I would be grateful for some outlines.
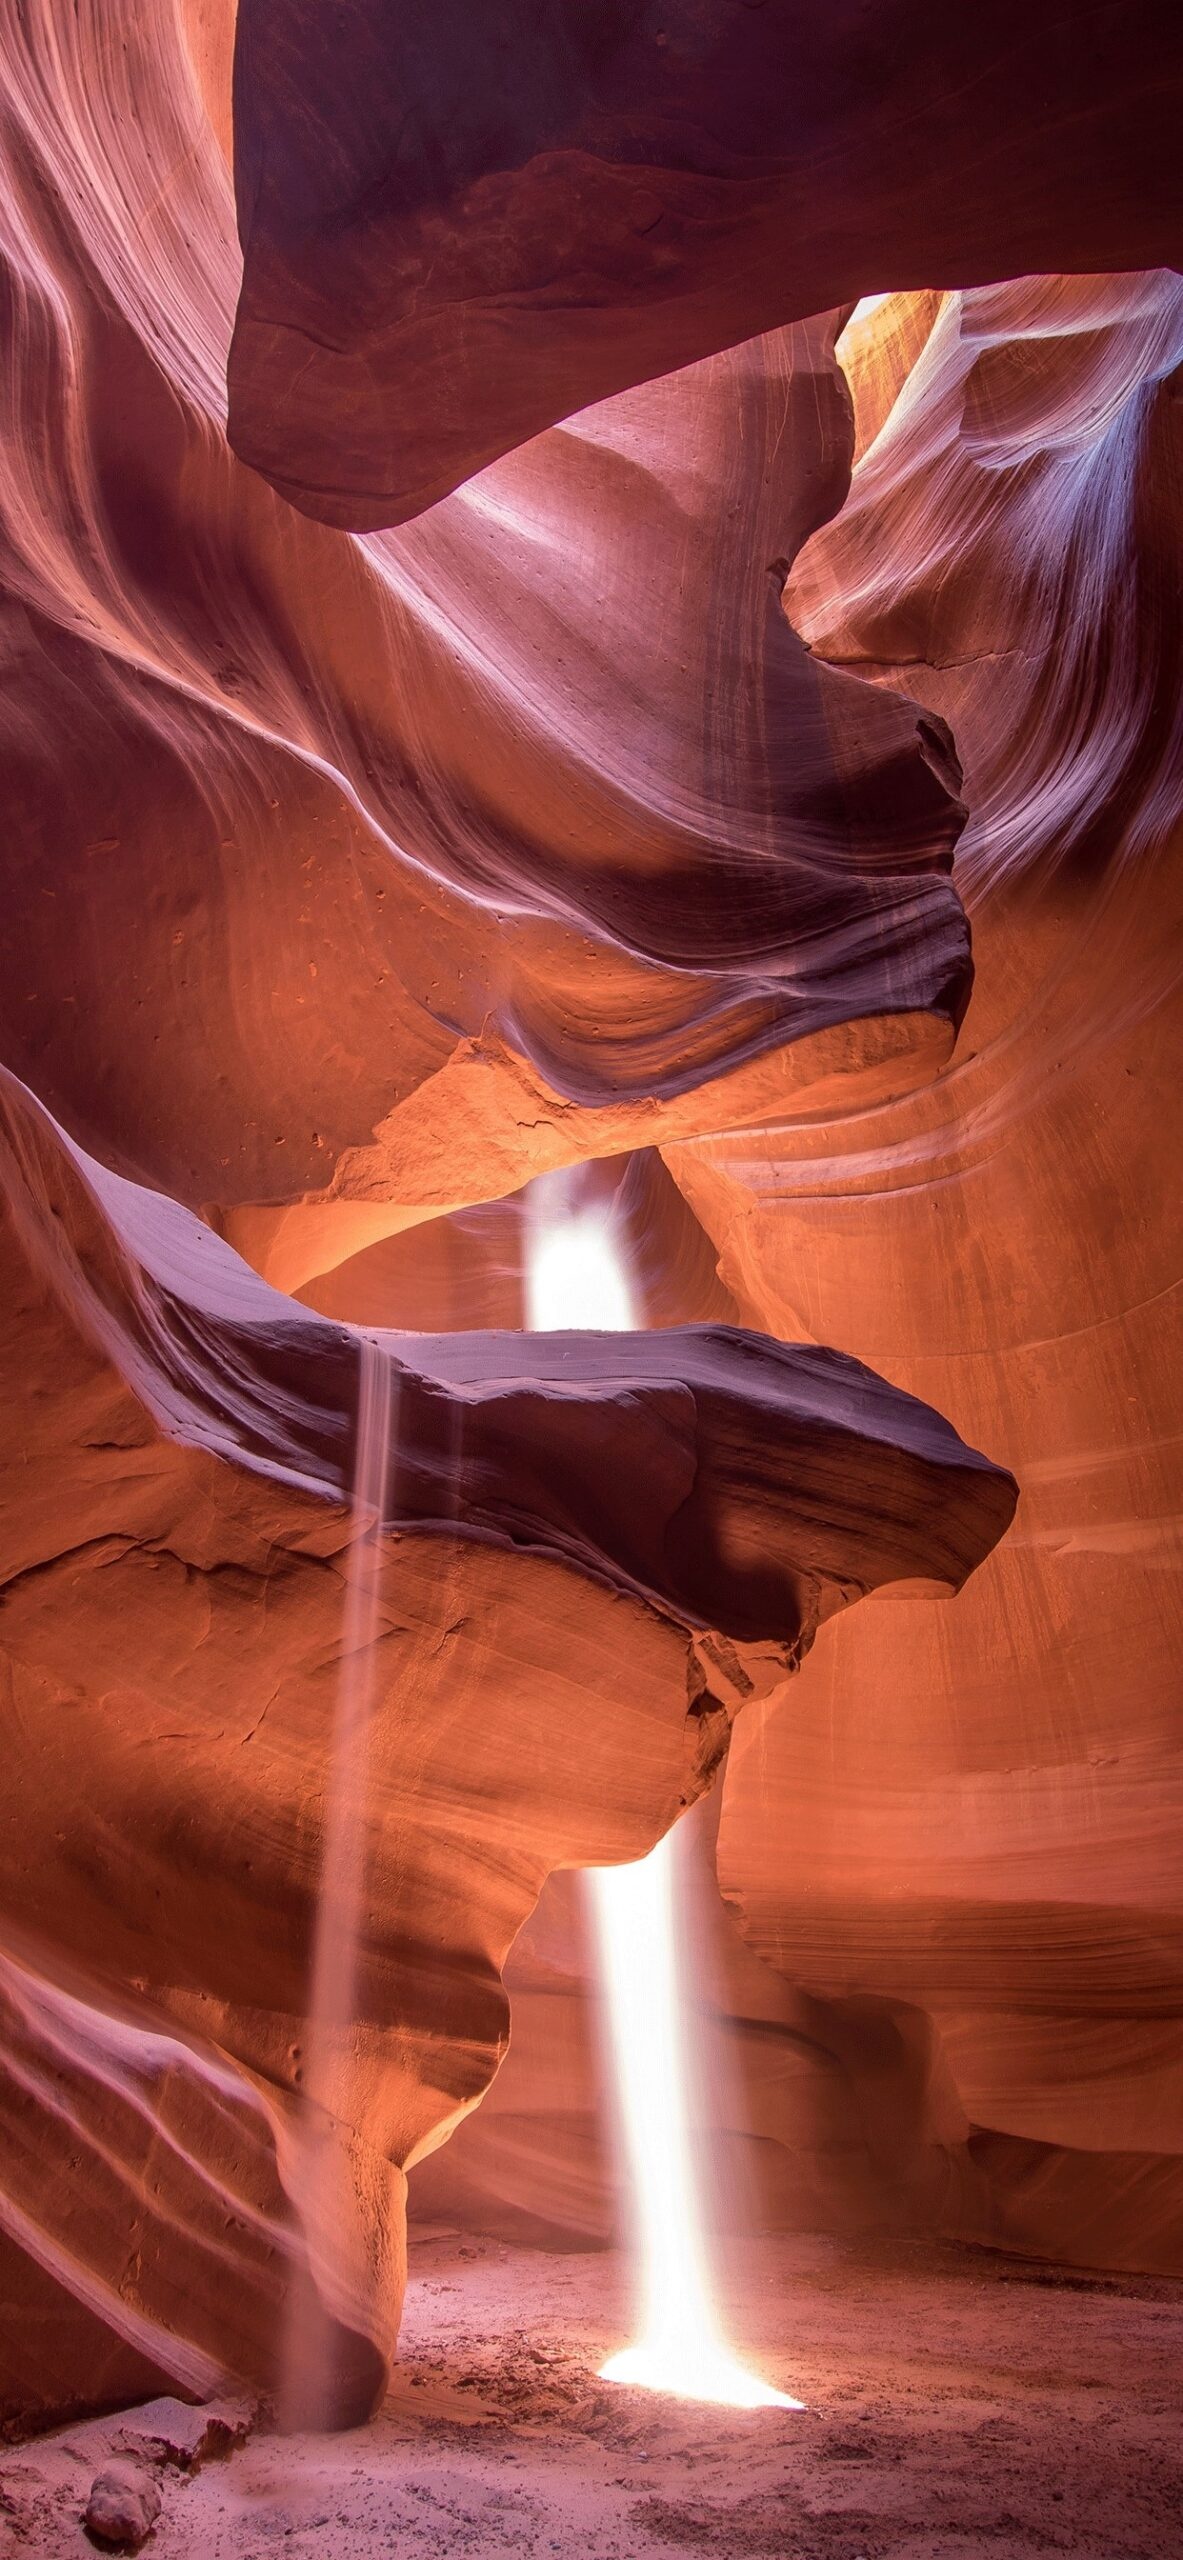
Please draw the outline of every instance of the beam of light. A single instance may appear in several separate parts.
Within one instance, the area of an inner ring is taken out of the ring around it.
[[[748,2372],[729,2349],[713,2299],[689,2104],[683,2004],[678,1973],[673,1846],[668,1837],[639,1863],[591,1871],[587,1876],[606,1995],[617,2095],[641,2266],[641,2334],[600,2369],[602,2378],[690,2399],[745,2408],[803,2406]],[[534,1187],[526,1231],[527,1324],[531,1330],[636,1330],[642,1321],[609,1211],[572,1203],[565,1178],[546,1177]]]
[[[348,2115],[351,2071],[355,2056],[358,1970],[368,1827],[369,1742],[380,1618],[380,1557],[394,1427],[394,1371],[386,1350],[363,1334],[358,1337],[359,1386],[349,1548],[346,1560],[341,1644],[326,1794],[320,1880],[313,1931],[302,2079],[303,2104],[296,2132],[300,2210],[310,2259],[291,2285],[280,2376],[279,2421],[285,2431],[326,2429],[338,2423],[340,2336],[315,2280],[314,2264],[346,2250],[352,2214],[350,2176],[335,2120]]]

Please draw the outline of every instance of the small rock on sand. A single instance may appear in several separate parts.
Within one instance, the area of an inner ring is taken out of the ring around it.
[[[91,2488],[84,2519],[91,2537],[108,2548],[137,2551],[147,2538],[161,2510],[161,2491],[150,2473],[131,2463],[113,2461],[96,2476]]]

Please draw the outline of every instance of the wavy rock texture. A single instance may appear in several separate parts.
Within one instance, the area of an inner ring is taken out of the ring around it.
[[[851,498],[797,561],[786,602],[812,646],[882,682],[907,685],[953,724],[972,808],[957,867],[971,903],[978,977],[962,1055],[930,1091],[838,1122],[733,1135],[666,1150],[683,1202],[647,1179],[648,1287],[681,1285],[683,1315],[721,1282],[735,1314],[785,1336],[842,1341],[1009,1459],[1024,1490],[1017,1528],[950,1612],[885,1592],[738,1726],[725,1773],[717,1840],[700,1834],[687,1858],[686,1909],[704,2060],[702,2134],[724,2175],[715,2207],[727,2223],[910,2225],[1089,2264],[1179,2271],[1183,2073],[1183,1871],[1179,1859],[1179,1190],[1164,1170],[1180,1075],[1180,405],[1183,281],[1164,274],[1034,280],[962,295],[901,295],[858,317],[841,342],[857,415]],[[554,1879],[509,1961],[517,2040],[487,2106],[412,2183],[412,2208],[567,2244],[603,2239],[621,2213],[598,2124],[596,1995],[571,1879]],[[720,1253],[718,1279],[687,1244],[690,1205]],[[715,1861],[742,1942],[722,1931],[708,1891]],[[486,1239],[454,1238],[470,1286]],[[639,1242],[627,1196],[621,1232]]]
[[[1162,855],[1176,693],[1156,585],[1173,525],[1170,279],[910,298],[838,369],[833,312],[712,355],[719,341],[868,285],[867,237],[929,287],[1032,255],[1161,257],[1170,81],[1125,12],[1099,11],[1091,93],[1059,19],[1022,37],[1029,71],[1057,45],[1062,105],[1041,124],[1012,60],[980,81],[981,183],[958,142],[927,198],[914,176],[979,58],[976,26],[868,83],[865,32],[852,47],[848,142],[871,172],[839,247],[758,317],[722,297],[722,261],[760,277],[747,171],[721,170],[737,225],[689,209],[704,265],[657,323],[643,221],[588,310],[589,374],[561,317],[534,369],[498,302],[496,362],[475,299],[452,409],[431,389],[438,487],[548,415],[547,367],[590,397],[679,352],[705,359],[544,433],[410,527],[357,538],[297,513],[228,447],[224,387],[240,274],[229,169],[231,12],[201,0],[5,6],[0,742],[9,822],[4,1006],[5,1388],[11,1415],[3,1635],[12,1781],[2,1809],[1,2280],[31,2339],[5,2403],[27,2419],[95,2398],[272,2378],[281,2309],[308,2259],[337,2328],[349,2408],[380,2389],[400,2305],[404,2176],[479,2098],[505,2046],[507,1951],[551,1870],[640,1852],[711,1779],[743,1703],[717,1855],[749,1943],[720,1958],[720,2035],[761,2047],[760,2137],[833,2197],[833,2151],[852,2151],[851,2197],[883,2178],[927,2218],[1142,2265],[1167,2255],[1168,1896],[1150,1865],[1167,1767],[1148,1545],[1169,1384],[1159,1328],[1168,1250],[1148,1207],[1164,1115],[1148,1088],[1173,978]],[[303,2022],[346,1584],[358,1323],[395,1326],[401,1461],[376,1567],[380,1635],[360,2036],[333,2103],[348,2207],[330,2235],[302,2227]],[[650,1340],[517,1339],[521,1186],[548,1167],[634,1157],[594,1177],[651,1239]],[[770,1702],[823,1618],[900,1575],[956,1587],[1008,1524],[1013,1482],[828,1341],[870,1355],[1034,1474],[1035,1506],[956,1637],[931,1598],[869,1603],[873,1640],[800,1677],[801,1723]],[[968,927],[949,873],[966,808],[944,711],[963,729],[976,815],[966,858],[988,961],[967,1055],[941,1082],[970,990]],[[271,10],[267,98],[285,113],[306,74],[300,13]],[[881,534],[894,588],[928,595],[914,648],[857,587]],[[320,79],[356,78],[376,17],[319,13]],[[738,79],[765,81],[775,11],[728,18]],[[730,102],[709,7],[693,21],[726,155]],[[244,14],[238,138],[247,163],[261,19]],[[522,159],[561,305],[568,250]],[[793,200],[770,163],[755,173],[780,245]],[[545,108],[554,12],[520,98]],[[801,185],[848,110],[820,107]],[[342,471],[371,467],[346,446],[362,410],[336,402]],[[346,310],[308,224],[303,269]],[[913,79],[902,192],[895,80]],[[994,113],[994,77],[1022,100],[1023,135]],[[1102,2087],[1104,2151],[1073,2131]],[[682,14],[663,31],[680,81],[690,41]],[[357,235],[390,273],[385,213]],[[375,361],[367,433],[394,413]],[[894,437],[890,493],[862,508]]]
[[[742,0],[643,0],[623,11],[611,0],[442,1],[425,21],[393,0],[241,0],[235,84],[236,173],[245,273],[231,364],[231,435],[238,450],[309,514],[358,529],[401,522],[552,421],[629,385],[886,284],[963,286],[1038,269],[1147,266],[1176,255],[1183,215],[1176,144],[1183,113],[1183,59],[1176,13],[1161,0],[1095,6],[992,0],[962,11],[933,0],[836,0],[809,10]]]
[[[885,306],[849,334],[863,449],[842,523],[813,541],[792,580],[788,604],[813,646],[888,683],[900,677],[954,723],[972,809],[961,871],[971,895],[979,978],[965,1053],[926,1095],[825,1127],[671,1150],[670,1166],[720,1251],[722,1274],[744,1316],[781,1332],[852,1345],[1010,1462],[1025,1489],[1020,1527],[971,1588],[954,1628],[899,1597],[879,1600],[803,1676],[793,1712],[747,1728],[728,1764],[719,1873],[751,1944],[847,2025],[870,2000],[896,2048],[894,2083],[912,2113],[921,2210],[962,2231],[1091,2263],[1178,2269],[1183,2174],[1179,2137],[1183,2060],[1183,1876],[1179,1856],[1179,1195],[1163,1163],[1179,1085],[1181,820],[1178,630],[1183,282],[1163,275],[1047,281]]]
[[[5,215],[12,315],[6,439],[4,749],[13,783],[11,1063],[94,1152],[202,1207],[282,1287],[302,1287],[366,1244],[425,1215],[508,1193],[546,1167],[805,1104],[828,1109],[857,1072],[870,1090],[897,1090],[947,1057],[970,982],[965,920],[947,875],[963,816],[956,767],[939,721],[811,659],[778,611],[775,575],[846,492],[852,425],[824,320],[642,390],[535,444],[407,532],[359,544],[304,522],[227,449],[224,374],[239,272],[229,177],[197,73],[226,105],[229,21],[199,19],[201,50],[179,6],[88,0],[72,16],[34,0],[12,33],[6,136],[15,179]]]
[[[917,1079],[947,1055],[968,988],[968,934],[947,872],[964,813],[940,722],[810,659],[778,607],[785,564],[846,492],[852,426],[826,320],[775,338],[555,435],[408,534],[365,545],[304,522],[228,451],[223,380],[239,273],[228,166],[229,12],[33,2],[5,16],[3,253],[8,343],[2,434],[3,752],[9,813],[5,1026],[7,1146],[12,1251],[5,1641],[14,1777],[4,1809],[6,2298],[37,2338],[11,2402],[28,2415],[164,2382],[199,2391],[217,2366],[265,2382],[302,2241],[295,2104],[349,1529],[341,1510],[358,1355],[340,1325],[274,1297],[225,1249],[218,1228],[288,1287],[317,1285],[438,1210],[497,1200],[541,1167]],[[382,1570],[384,1688],[369,1835],[378,1922],[364,1954],[357,2082],[339,2095],[353,2215],[316,2257],[355,2408],[378,2388],[398,2318],[403,2167],[479,2095],[505,2042],[501,1959],[551,1867],[639,1850],[711,1774],[736,1701],[801,1649],[819,1618],[885,1571],[961,1576],[1008,1517],[1012,1490],[858,1370],[713,1334],[650,1346],[432,1342],[400,1363],[400,1530]],[[944,1449],[969,1501],[958,1531]],[[613,1488],[649,1485],[627,1516]]]
[[[121,2345],[106,2361],[124,2383],[130,2358],[197,2393],[228,2373],[268,2386],[307,2192],[298,2100],[350,1521],[341,1504],[355,1396],[356,1339],[274,1293],[186,1210],[94,1165],[10,1078],[5,1081],[5,1425],[22,1465],[5,1521],[4,1666],[12,1749],[0,1847],[5,2040],[0,2068],[0,2222],[11,2251],[59,2289],[21,2411],[68,2401],[97,2319]],[[806,1651],[820,1620],[894,1572],[958,1583],[1010,1519],[1015,1488],[930,1414],[845,1360],[703,1328],[645,1337],[495,1334],[388,1338],[399,1403],[393,1506],[376,1564],[378,1634],[355,2037],[328,2093],[350,2180],[339,2228],[308,2233],[314,2276],[343,2335],[343,2410],[364,2411],[381,2387],[401,2307],[404,2168],[440,2140],[485,2088],[504,2050],[509,2012],[499,1969],[550,1868],[640,1854],[714,1774],[737,1706]]]

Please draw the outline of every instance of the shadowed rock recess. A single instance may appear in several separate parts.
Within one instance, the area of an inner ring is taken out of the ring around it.
[[[1028,1],[832,0],[817,8],[767,0],[491,0],[440,0],[427,24],[395,0],[241,0],[235,84],[235,153],[245,277],[230,367],[231,435],[237,450],[309,514],[357,529],[405,521],[491,460],[577,408],[764,331],[886,285],[963,286],[1050,268],[1132,268],[1174,258],[1181,238],[1178,151],[1183,82],[1176,12],[1164,0]]]
[[[1164,1157],[1178,1077],[1180,303],[1177,38],[1153,6],[1067,10],[683,6],[395,7],[392,0],[240,0],[171,0],[1,3],[0,747],[6,811],[0,989],[0,1719],[0,2424],[15,2431],[157,2394],[276,2389],[287,2306],[311,2281],[336,2332],[341,2415],[363,2416],[384,2391],[403,2304],[407,2204],[563,2242],[605,2235],[615,2207],[594,2124],[587,1970],[570,1868],[640,1857],[682,1813],[702,1881],[694,1979],[731,2095],[715,2133],[753,2211],[776,2224],[933,2230],[1109,2266],[1178,2265],[1183,1954],[1176,1846],[1179,1448],[1168,1326],[1180,1214]],[[329,2232],[309,2191],[306,2021],[349,1575],[369,1577],[376,1625],[355,2027],[320,2113],[342,2178]],[[612,1215],[651,1328],[635,1335],[522,1331],[528,1184],[560,1169]],[[394,1432],[384,1517],[360,1557],[353,1482],[363,1326],[391,1371]]]

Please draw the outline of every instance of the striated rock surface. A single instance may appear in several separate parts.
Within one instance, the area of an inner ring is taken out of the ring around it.
[[[1177,141],[1183,110],[1183,55],[1176,12],[1159,0],[1089,7],[990,0],[961,11],[931,0],[829,0],[823,9],[735,0],[572,0],[443,1],[425,21],[393,0],[240,0],[235,81],[235,160],[245,271],[230,369],[231,433],[237,450],[310,515],[361,529],[413,517],[499,454],[604,395],[883,285],[961,286],[1034,270],[1148,266],[1176,254],[1183,220]]]
[[[968,935],[948,870],[964,815],[948,735],[927,713],[812,660],[777,606],[782,566],[846,494],[852,425],[827,319],[773,336],[587,415],[503,464],[416,527],[361,543],[304,521],[233,457],[224,438],[225,368],[240,270],[230,178],[217,130],[229,109],[229,18],[169,1],[81,0],[77,13],[32,0],[13,31],[4,129],[14,178],[0,221],[13,294],[0,491],[4,663],[0,739],[10,790],[5,1058],[93,1153],[199,1207],[281,1287],[301,1289],[365,1246],[420,1219],[510,1193],[546,1167],[800,1107],[829,1110],[859,1074],[867,1092],[897,1091],[946,1059],[969,989]]]
[[[1025,1489],[1020,1525],[969,1592],[956,1624],[885,1596],[808,1668],[788,1714],[746,1728],[728,1766],[719,1848],[720,1878],[753,1946],[829,2009],[849,2050],[877,2018],[922,2213],[953,2230],[1086,2262],[1178,2270],[1183,2172],[1183,1873],[1179,1853],[1180,1207],[1166,1163],[1179,1083],[1183,789],[1178,686],[1183,283],[1159,276],[1039,280],[875,312],[850,333],[863,451],[841,526],[809,546],[787,598],[811,644],[887,683],[899,677],[953,721],[973,812],[961,862],[973,909],[978,988],[963,1054],[927,1095],[825,1127],[700,1143],[669,1155],[743,1314],[780,1332],[852,1345],[1010,1462]]]
[[[305,2202],[297,2129],[307,1988],[351,1520],[340,1499],[351,1465],[357,1339],[272,1291],[184,1208],[98,1167],[8,1078],[4,1106],[6,1442],[19,1454],[4,1525],[4,1667],[13,1752],[0,1832],[5,2032],[0,2048],[0,2219],[8,2240],[86,2314],[75,2333],[59,2307],[58,2397],[95,2318],[174,2386],[203,2394],[228,2374],[268,2386]],[[638,1336],[388,1336],[398,1411],[391,1514],[377,1559],[378,1663],[364,1822],[366,1884],[355,2038],[332,2089],[335,2132],[349,2161],[350,2222],[313,2248],[313,2272],[342,2335],[347,2403],[356,2414],[380,2390],[401,2304],[404,2168],[441,2139],[487,2085],[506,2043],[503,1957],[551,1867],[639,1855],[715,1773],[735,1709],[800,1657],[822,1619],[895,1573],[957,1585],[1009,1522],[1015,1488],[932,1415],[841,1357],[788,1349],[719,1327]]]
[[[400,2308],[404,2170],[476,2101],[506,2044],[502,1960],[551,1869],[639,1853],[715,1772],[736,1706],[803,1653],[820,1621],[887,1574],[958,1584],[1010,1518],[1011,1483],[857,1365],[711,1328],[635,1342],[441,1335],[409,1233],[440,1212],[496,1203],[543,1167],[913,1084],[948,1056],[969,987],[968,932],[948,871],[964,812],[943,724],[811,658],[779,607],[786,564],[846,493],[853,430],[826,318],[585,416],[406,534],[364,544],[299,518],[229,451],[223,380],[239,273],[227,158],[230,14],[206,7],[31,3],[5,25],[9,359],[0,436],[0,748],[9,793],[3,1128],[7,1267],[4,1678],[12,1776],[2,1811],[2,2286],[31,2343],[5,2386],[18,2420],[146,2392],[271,2384],[284,2305],[309,2256],[298,2125],[309,1959],[352,1527],[347,1513],[358,1354],[348,1291],[323,1312],[276,1295],[230,1248],[314,1300],[345,1264],[378,1255],[379,1323],[419,1302],[420,1340],[396,1349],[399,1457],[377,1596],[381,1633],[358,2048],[333,2105],[350,2207],[311,2251],[352,2410],[380,2389]],[[734,1314],[715,1282],[695,1312]]]
[[[742,1705],[713,1854],[730,1908],[703,1924],[713,2034],[740,2074],[726,2132],[775,2216],[912,2221],[1119,2265],[1176,2262],[1179,2011],[1169,1539],[1179,1513],[1165,1316],[1179,1261],[1162,1155],[1176,1089],[1179,280],[1164,271],[941,290],[1019,263],[1162,259],[1172,248],[1175,50],[1155,9],[1061,13],[836,12],[811,34],[785,150],[784,9],[633,12],[621,51],[597,13],[465,13],[464,113],[439,83],[447,14],[415,31],[371,8],[242,10],[237,129],[247,267],[231,369],[238,459],[227,441],[225,383],[240,275],[229,164],[231,11],[217,0],[29,0],[2,16],[6,363],[0,407],[0,744],[7,808],[2,1042],[4,1499],[0,1873],[0,2383],[11,2422],[138,2396],[273,2387],[284,2306],[310,2273],[336,2331],[346,2412],[382,2390],[401,2303],[405,2179],[476,2105],[506,2051],[510,1949],[553,1871],[638,1854],[711,1784]],[[375,1328],[397,1392],[398,1463],[372,1565],[379,1632],[357,2032],[324,2133],[346,2170],[340,2224],[316,2229],[305,2182],[305,2011],[348,1583],[360,1323]],[[556,2105],[547,2038],[585,2099],[586,2005],[561,1882],[517,1951],[521,2032],[471,2185],[553,2232],[607,2227],[587,2104]],[[520,1335],[522,1188],[537,1171],[591,1162],[639,1264],[653,1336]],[[344,95],[386,168],[397,80],[406,197],[357,196],[357,126],[323,147]],[[956,1430],[1008,1460],[1031,1488],[1016,1533],[952,1612],[935,1606],[1001,1539],[1016,1491]],[[884,280],[920,286],[847,329],[815,309]],[[623,168],[629,217],[619,254],[580,283]],[[418,523],[352,535],[409,510],[494,453],[502,456]],[[513,37],[514,132],[482,49]],[[622,66],[644,114],[621,143],[609,94]],[[432,278],[398,256],[427,205]],[[595,122],[573,169],[565,98]],[[299,381],[280,380],[298,284]]]
[[[1180,1074],[1179,397],[1183,284],[1165,274],[1036,279],[962,296],[902,295],[859,316],[841,342],[855,401],[857,468],[847,506],[797,561],[786,601],[812,645],[880,682],[905,683],[953,723],[972,811],[958,860],[972,910],[978,979],[959,1058],[929,1092],[836,1122],[733,1134],[665,1152],[715,1247],[733,1309],[774,1332],[856,1346],[1012,1464],[1024,1489],[1017,1527],[950,1613],[884,1592],[738,1727],[725,1772],[718,1846],[701,1837],[687,1860],[705,2152],[723,2167],[727,2224],[920,2226],[1082,2264],[1179,2271],[1183,2066],[1183,1867],[1180,1862],[1179,1191],[1166,1170]],[[452,2213],[485,2230],[572,2242],[602,2240],[621,2220],[599,2118],[595,1988],[569,1879],[554,1879],[510,1960],[518,2038],[488,2106],[412,2184],[412,2210]],[[649,1212],[694,1305],[701,1266],[684,1256],[667,1196],[651,1191]],[[741,1946],[712,1934],[705,1881],[716,1859]]]

